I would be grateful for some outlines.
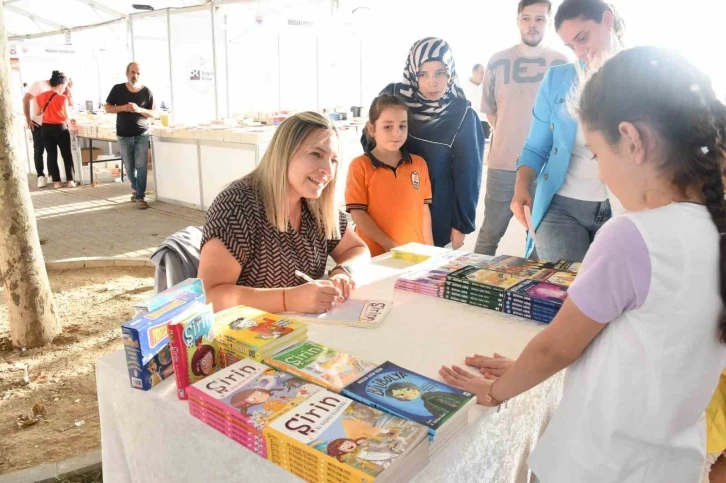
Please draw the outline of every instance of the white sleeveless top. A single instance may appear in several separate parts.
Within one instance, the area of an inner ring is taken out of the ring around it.
[[[723,365],[725,350],[719,339],[718,323],[723,307],[719,291],[719,235],[706,208],[697,204],[677,203],[658,209],[622,215],[631,221],[613,219],[601,229],[605,233],[609,223],[622,224],[635,225],[647,249],[639,252],[649,258],[651,274],[647,294],[639,305],[606,322],[590,314],[580,301],[616,297],[618,287],[607,287],[597,293],[582,291],[599,285],[588,282],[602,277],[584,276],[578,289],[573,283],[570,299],[591,318],[608,324],[567,372],[562,400],[553,418],[529,459],[530,467],[541,483],[699,483],[705,459],[705,422],[703,414],[716,386]],[[595,261],[598,253],[587,253],[580,275],[587,269],[588,262],[606,271],[610,254]],[[610,245],[617,245],[619,237],[608,239]],[[620,246],[620,253],[629,250]]]

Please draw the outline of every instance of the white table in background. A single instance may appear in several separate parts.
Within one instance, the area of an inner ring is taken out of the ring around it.
[[[298,478],[256,455],[189,415],[187,403],[176,398],[174,378],[169,379],[147,392],[132,389],[129,384],[123,352],[119,351],[97,361],[97,380],[101,426],[104,481],[111,483],[120,482],[231,482],[270,483],[300,482]],[[375,362],[388,360],[433,378],[439,378],[438,369],[443,364],[462,364],[464,355],[476,353],[490,354],[496,351],[509,356],[517,356],[529,341],[543,326],[526,320],[478,308],[421,295],[393,290],[395,279],[412,265],[383,256],[375,260],[365,277],[366,281],[355,293],[356,298],[389,300],[393,297],[394,307],[380,328],[374,330],[326,325],[309,325],[309,338]],[[530,480],[526,459],[545,428],[562,395],[562,375],[557,375],[538,387],[510,401],[507,409],[501,411],[477,406],[470,412],[468,429],[434,458],[415,478],[414,482],[490,483],[524,483]]]

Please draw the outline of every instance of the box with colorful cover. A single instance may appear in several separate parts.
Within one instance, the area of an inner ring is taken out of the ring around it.
[[[135,315],[139,315],[154,311],[169,303],[179,294],[183,292],[190,292],[199,295],[205,295],[203,284],[201,279],[197,278],[190,278],[177,284],[153,296],[145,302],[139,303],[134,305]]]
[[[185,311],[193,304],[205,304],[205,296],[192,292],[185,292],[177,293],[169,303],[154,311],[141,315],[122,325],[122,334],[128,370],[132,387],[143,390],[147,390],[159,383],[173,373],[172,359],[169,347],[167,324],[174,317]]]

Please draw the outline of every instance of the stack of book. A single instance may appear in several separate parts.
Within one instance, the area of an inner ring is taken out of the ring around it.
[[[498,311],[502,311],[505,299],[505,291],[526,279],[517,276],[488,269],[469,266],[453,272],[447,276],[444,298],[455,301]]]
[[[502,312],[527,318],[541,322],[548,323],[552,321],[564,302],[567,296],[567,288],[559,285],[531,280],[526,280],[506,291],[505,300]]]
[[[555,269],[555,265],[572,269],[580,268],[573,262],[560,261],[557,265],[546,262],[534,261],[512,256],[499,256],[475,266],[465,267],[447,276],[444,298],[455,301],[519,316],[546,323],[551,322],[567,296],[567,289],[575,279],[576,273]]]
[[[404,245],[393,248],[390,252],[394,259],[402,260],[414,263],[421,263],[447,252],[451,250],[450,249],[416,243],[412,242]]]
[[[312,341],[306,341],[265,359],[265,363],[282,371],[292,374],[338,393],[342,392],[343,388],[376,368],[378,364],[359,359],[351,355]]]
[[[389,482],[410,481],[428,462],[429,451],[426,428],[417,423],[390,415],[303,380],[268,367],[252,359],[244,359],[187,388],[190,413],[211,427],[241,444],[248,449],[309,482]]]
[[[246,357],[253,358],[260,361],[282,350],[290,347],[307,339],[307,325],[300,321],[269,313],[246,306],[236,306],[215,314],[215,325],[214,329],[221,356],[222,365],[226,367]]]
[[[395,289],[413,292],[440,298],[444,297],[446,277],[453,272],[467,266],[479,266],[491,260],[493,257],[457,251],[449,251],[426,262],[418,269],[407,273],[398,278],[395,285]]]
[[[396,365],[390,362],[385,362],[345,388],[343,394],[355,400],[397,416],[417,422],[427,427],[430,440],[430,457],[436,454],[467,427],[469,410],[476,402],[473,394],[431,379]]]
[[[188,387],[187,392],[190,413],[205,423],[263,457],[267,457],[267,447],[263,432],[264,428],[279,415],[302,404],[305,399],[322,388],[290,375],[282,373],[251,359],[243,359]]]
[[[311,483],[349,482],[366,483],[396,483],[411,480],[429,462],[429,447],[426,428],[412,421],[390,415],[327,390],[321,390],[308,397],[299,408],[292,409],[281,415],[264,428],[264,434],[267,444],[267,457],[271,461],[304,480]]]

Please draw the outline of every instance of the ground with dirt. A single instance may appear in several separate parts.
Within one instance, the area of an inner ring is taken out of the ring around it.
[[[5,293],[0,286],[0,474],[11,472],[42,464],[59,461],[100,448],[100,431],[95,378],[95,362],[99,357],[122,348],[119,326],[133,315],[133,303],[147,299],[153,292],[153,269],[146,267],[110,267],[104,268],[69,270],[49,273],[51,286],[64,330],[49,347],[22,351],[11,348]],[[33,419],[34,411],[39,419],[38,423],[22,426],[18,422],[23,417]]]

